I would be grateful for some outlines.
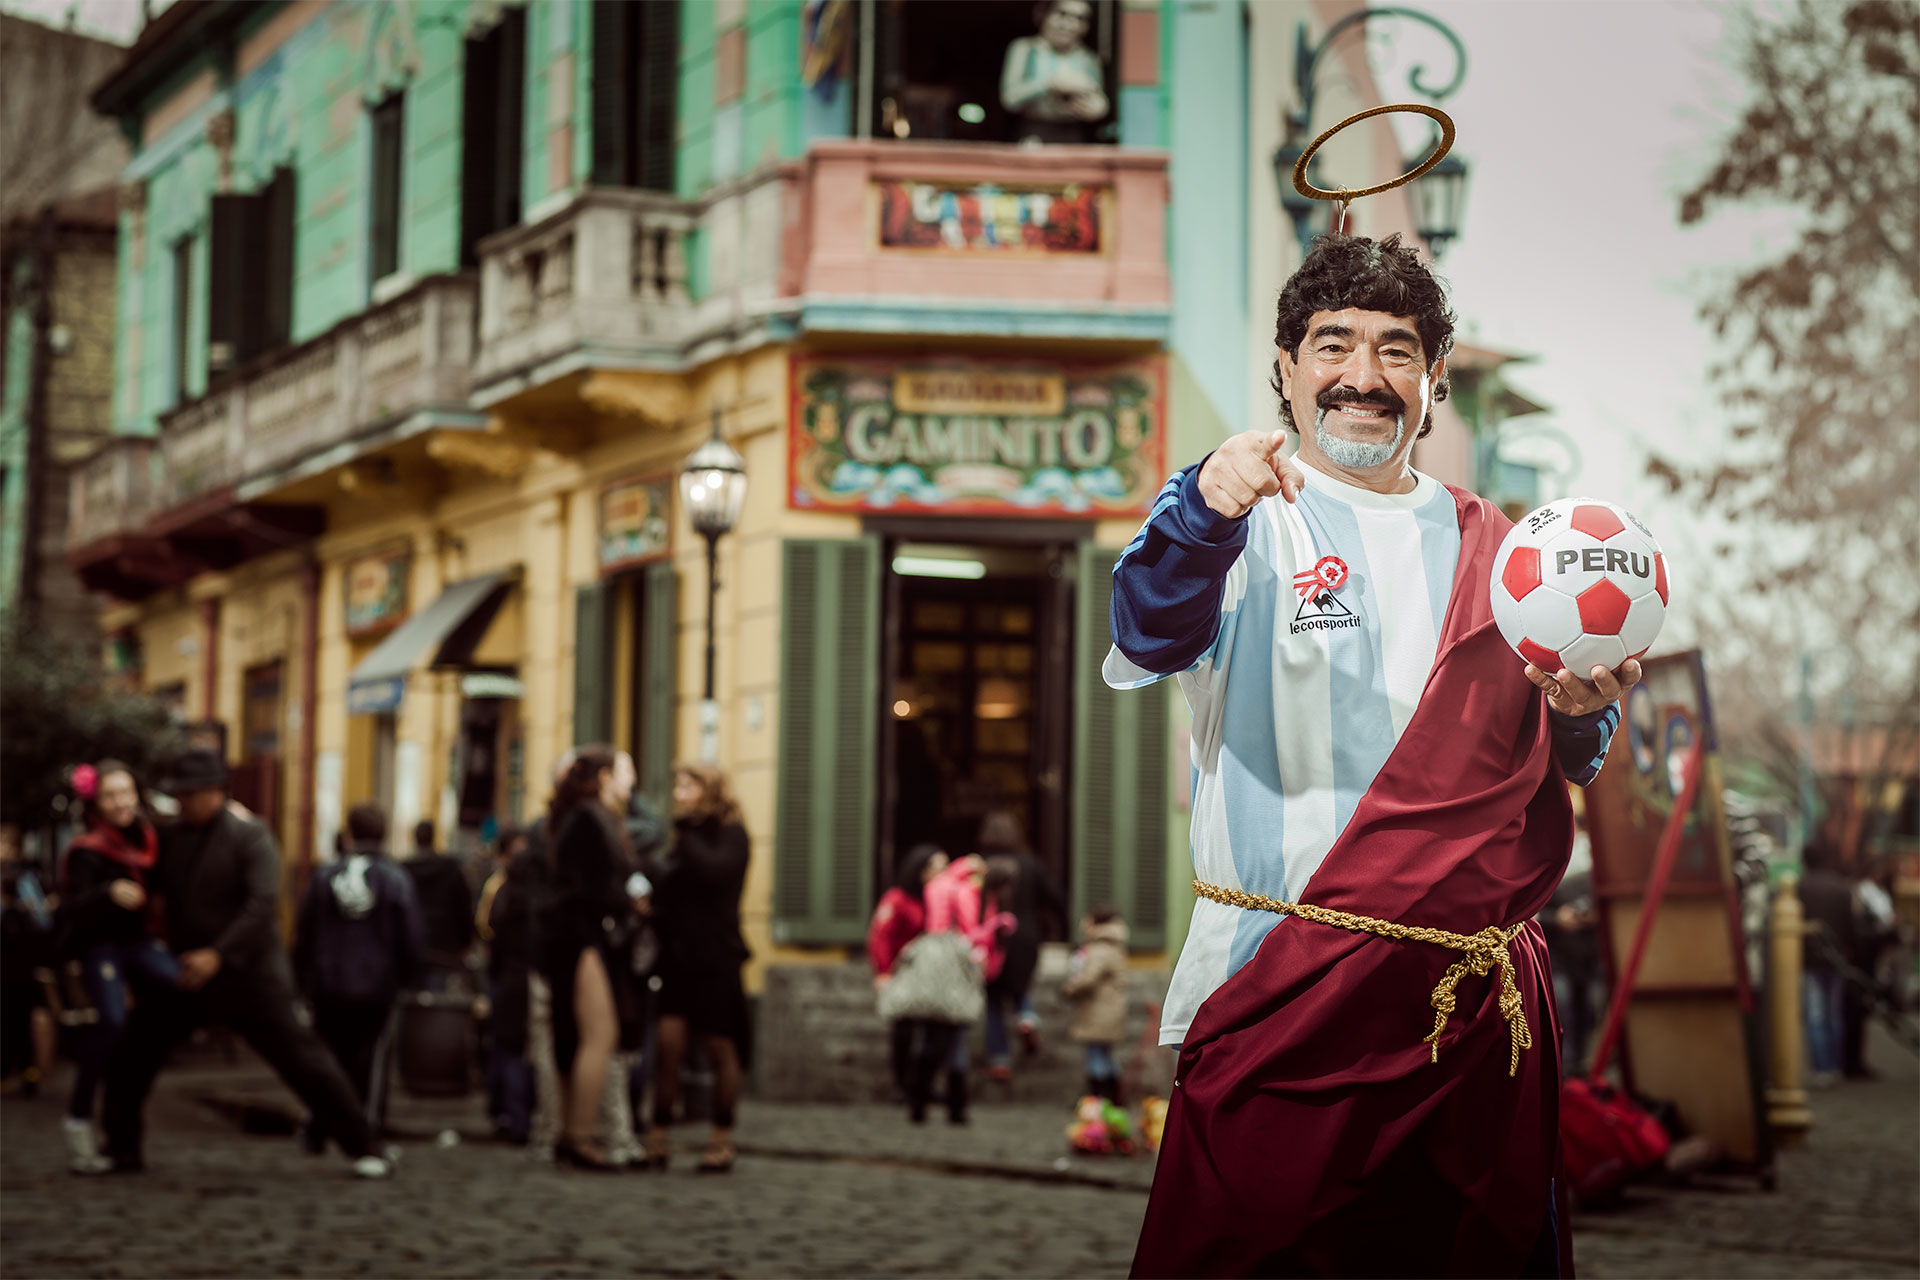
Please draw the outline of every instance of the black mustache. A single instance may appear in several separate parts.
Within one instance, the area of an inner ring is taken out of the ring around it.
[[[1350,388],[1336,386],[1320,394],[1315,403],[1322,409],[1328,409],[1343,403],[1376,405],[1392,413],[1402,413],[1406,409],[1404,400],[1388,389],[1370,393],[1362,393]]]

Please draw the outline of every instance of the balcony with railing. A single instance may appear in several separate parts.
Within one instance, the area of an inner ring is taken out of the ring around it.
[[[277,491],[305,477],[434,427],[471,427],[480,421],[468,402],[474,360],[477,283],[470,275],[434,277],[308,341],[274,352],[217,381],[207,394],[161,417],[157,437],[116,441],[77,470],[69,535],[70,555],[82,576],[130,585],[127,575],[110,567],[95,570],[96,560],[124,561],[130,546],[139,545],[149,571],[169,551],[177,573],[184,565],[223,566],[285,541],[285,535],[316,531],[317,512],[276,501]]]
[[[699,207],[661,194],[622,189],[591,189],[541,221],[504,231],[482,242],[480,348],[475,384],[486,389],[540,384],[603,358],[623,363],[676,363],[692,329],[693,309],[688,290],[688,239],[695,226]]]
[[[144,523],[150,514],[153,491],[153,439],[145,437],[123,437],[112,440],[72,471],[69,512],[69,545],[79,546],[97,542]]]
[[[1110,147],[838,141],[816,144],[802,162],[801,201],[785,289],[802,300],[801,328],[1164,341],[1172,302],[1166,252],[1167,156],[1160,152]]]
[[[478,401],[490,404],[589,368],[679,371],[723,350],[807,332],[895,332],[1151,342],[1167,338],[1171,299],[1166,250],[1167,156],[1160,152],[1099,146],[1031,147],[992,144],[831,141],[818,143],[799,161],[771,165],[692,201],[632,190],[589,189],[542,220],[497,234],[481,244],[480,345],[475,381]]]

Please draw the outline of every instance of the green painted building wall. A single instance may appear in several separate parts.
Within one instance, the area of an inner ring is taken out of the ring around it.
[[[122,432],[151,432],[161,412],[206,391],[208,241],[211,201],[219,185],[219,159],[206,137],[208,119],[229,108],[235,117],[230,190],[257,191],[284,165],[297,174],[292,341],[306,341],[365,308],[375,299],[370,271],[371,108],[395,92],[405,93],[398,279],[388,286],[459,267],[464,64],[471,0],[416,0],[407,4],[337,4],[326,7],[266,59],[135,154],[127,177],[145,183],[145,210],[122,215],[119,289],[123,323],[117,337],[115,426]],[[550,162],[581,112],[574,98],[572,0],[530,7],[528,133],[523,179],[531,200],[546,197]],[[175,386],[176,245],[192,246],[186,386]],[[149,106],[160,103],[215,64],[210,54],[151,95]],[[276,20],[283,6],[262,4],[239,29],[241,45]],[[558,128],[548,128],[548,93],[558,85],[567,95]],[[561,189],[574,185],[582,171],[567,154]]]
[[[34,328],[31,317],[23,307],[14,307],[1,319],[0,340],[6,343],[5,380],[0,386],[0,623],[9,617],[20,590],[25,542],[27,467],[27,416],[34,352]],[[12,295],[18,297],[31,281],[31,266],[24,260],[16,270]]]
[[[151,433],[161,413],[206,391],[210,203],[219,181],[219,160],[206,138],[208,119],[231,108],[235,123],[230,190],[257,191],[284,165],[298,175],[292,340],[309,340],[376,300],[369,269],[371,109],[393,92],[405,92],[400,269],[381,296],[414,278],[459,267],[465,42],[478,23],[498,18],[500,5],[472,0],[417,0],[395,5],[337,0],[235,81],[229,74],[214,96],[136,153],[127,177],[146,184],[145,210],[123,214],[114,426],[122,432]],[[680,8],[674,190],[689,199],[777,161],[798,158],[814,139],[846,135],[852,126],[851,87],[843,81],[824,97],[803,83],[803,0],[687,0]],[[593,0],[543,0],[526,5],[526,80],[520,203],[529,221],[557,209],[588,183],[592,169]],[[1127,88],[1118,97],[1123,139],[1130,145],[1161,145],[1169,136],[1174,7],[1161,4],[1162,84]],[[175,384],[176,245],[190,249],[184,386]],[[142,104],[151,110],[218,65],[212,54],[181,70]],[[255,5],[237,33],[240,48],[284,18],[284,4]],[[698,297],[708,277],[705,248],[696,235],[689,247],[690,284]]]

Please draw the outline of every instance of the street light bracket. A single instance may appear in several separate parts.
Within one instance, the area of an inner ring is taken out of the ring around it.
[[[1464,44],[1453,31],[1433,15],[1409,7],[1385,5],[1358,9],[1346,15],[1327,28],[1317,45],[1309,45],[1306,23],[1297,29],[1295,64],[1299,105],[1288,122],[1302,135],[1310,124],[1315,100],[1315,81],[1319,64],[1338,36],[1351,27],[1362,26],[1377,18],[1393,17],[1410,19],[1432,28],[1448,42],[1455,57],[1455,72],[1445,84],[1435,87],[1425,80],[1425,64],[1416,64],[1409,70],[1408,83],[1413,93],[1438,101],[1457,91],[1464,81],[1467,68],[1467,56]]]
[[[1360,197],[1381,193],[1415,180],[1435,167],[1451,150],[1456,134],[1454,122],[1444,111],[1430,105],[1405,103],[1382,105],[1355,114],[1326,130],[1312,141],[1295,162],[1292,179],[1295,190],[1307,198],[1346,203]],[[1308,167],[1317,150],[1340,131],[1363,120],[1388,113],[1414,113],[1434,119],[1441,126],[1441,137],[1434,151],[1417,167],[1387,182],[1359,189],[1326,190],[1313,185],[1307,177]]]

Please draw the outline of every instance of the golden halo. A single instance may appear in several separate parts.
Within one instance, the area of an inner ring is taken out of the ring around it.
[[[1298,159],[1293,170],[1293,184],[1300,195],[1319,200],[1347,201],[1393,189],[1426,174],[1447,155],[1455,139],[1455,124],[1443,110],[1423,104],[1390,104],[1372,108],[1349,117],[1328,129],[1313,140]],[[1443,133],[1435,151],[1415,169],[1387,182],[1361,189],[1328,191],[1313,186],[1307,179],[1307,166],[1319,148],[1341,130],[1368,118],[1394,112],[1414,113],[1430,117],[1440,124]]]

